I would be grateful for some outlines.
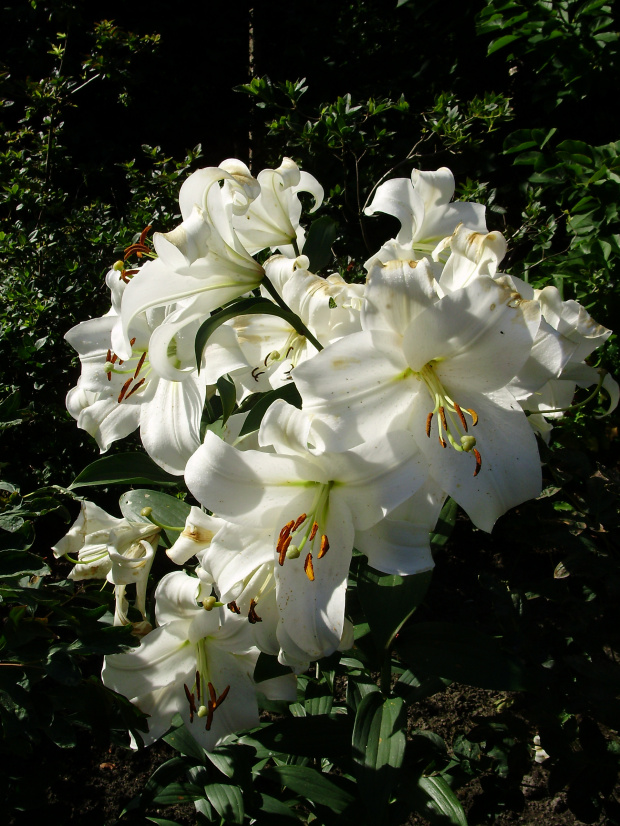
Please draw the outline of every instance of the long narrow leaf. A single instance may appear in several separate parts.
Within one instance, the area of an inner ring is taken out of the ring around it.
[[[270,300],[262,297],[252,297],[233,302],[221,310],[211,315],[201,326],[196,334],[195,349],[197,364],[200,366],[204,349],[209,339],[218,327],[227,321],[239,316],[255,314],[265,314],[274,315],[284,319],[295,329],[303,335],[303,331],[299,329],[299,319],[295,314],[282,308]]]

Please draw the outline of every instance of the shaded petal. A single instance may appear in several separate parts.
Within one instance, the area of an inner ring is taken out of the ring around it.
[[[182,382],[159,380],[153,399],[141,407],[140,425],[141,437],[144,448],[154,461],[168,472],[175,475],[182,475],[188,460],[200,445],[200,426],[206,391],[205,382],[194,374]]]
[[[288,638],[311,660],[327,656],[338,648],[343,633],[346,586],[353,545],[354,532],[351,515],[346,505],[330,496],[329,509],[324,533],[329,537],[330,549],[321,559],[313,558],[314,581],[310,581],[304,570],[305,552],[297,559],[286,559],[283,566],[275,565],[275,572],[277,583],[277,601],[280,617],[277,633],[280,644],[285,652]]]
[[[430,546],[430,532],[434,529],[446,497],[445,491],[430,477],[425,483],[412,497],[392,511],[388,516],[367,530],[356,532],[355,546],[367,556],[369,565],[378,570],[389,574],[412,575],[430,570],[435,567]]]
[[[407,420],[411,394],[416,393],[421,384],[411,375],[407,375],[408,366],[403,354],[401,337],[389,331],[355,333],[331,344],[316,356],[295,368],[293,377],[303,399],[303,409],[314,416],[312,425],[328,450],[344,450]],[[321,428],[321,419],[327,417],[327,428]]]
[[[304,509],[304,504],[313,498],[314,482],[326,483],[328,480],[319,468],[296,456],[281,456],[251,450],[240,451],[225,443],[211,432],[207,432],[204,443],[191,458],[186,468],[185,481],[193,495],[211,511],[228,520],[242,523],[247,520],[257,526],[270,527],[284,506],[299,515]]]
[[[464,391],[458,400],[462,408],[473,408],[479,415],[478,425],[470,430],[482,459],[481,471],[474,477],[475,459],[473,455],[458,452],[450,447],[442,448],[436,437],[435,423],[429,439],[423,434],[426,415],[425,400],[421,398],[414,399],[412,420],[417,428],[418,443],[426,456],[433,475],[439,484],[468,514],[476,526],[490,532],[497,518],[511,508],[538,495],[541,488],[541,468],[536,439],[519,404],[505,388],[485,395]]]
[[[344,501],[351,513],[356,529],[363,530],[370,527],[411,496],[427,478],[428,468],[412,434],[404,431],[393,431],[384,436],[376,437],[346,452],[325,454],[321,457],[328,468],[327,473],[335,482],[330,495],[330,502],[336,499]]]
[[[397,237],[397,242],[404,246],[411,245],[417,229],[422,223],[424,219],[424,204],[422,198],[416,193],[410,180],[405,178],[396,178],[385,182],[378,187],[372,202],[364,211],[366,215],[370,216],[378,212],[386,213],[395,217],[401,222],[401,228]]]
[[[201,584],[199,579],[190,576],[184,571],[174,571],[162,577],[155,591],[156,608],[155,609],[158,625],[170,624],[180,620],[185,622],[185,633],[188,640],[189,625],[199,612],[205,612],[198,602]]]
[[[178,619],[163,627],[157,628],[144,637],[139,647],[123,653],[105,656],[102,677],[105,685],[131,699],[145,695],[153,690],[167,685],[171,686],[173,691],[183,695],[183,683],[193,679],[195,668],[195,654],[194,649],[187,639],[187,621]],[[155,708],[151,713],[155,716],[159,712]],[[178,703],[175,711],[180,710]]]
[[[408,326],[421,310],[433,304],[438,298],[432,265],[425,259],[419,262],[398,260],[390,261],[383,265],[376,261],[369,271],[361,320],[363,330],[388,330],[403,335]]]

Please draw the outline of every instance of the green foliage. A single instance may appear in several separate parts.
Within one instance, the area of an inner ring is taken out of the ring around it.
[[[590,94],[592,88],[609,82],[609,73],[616,71],[618,52],[618,32],[613,29],[612,5],[603,0],[584,3],[580,0],[564,0],[549,2],[542,0],[490,0],[478,16],[477,27],[478,34],[493,36],[488,45],[489,56],[501,50],[512,65],[515,73],[524,71],[535,78],[532,88],[535,102],[558,107],[566,98],[582,99]]]
[[[146,728],[142,715],[123,697],[103,687],[95,673],[99,671],[102,655],[119,652],[138,643],[128,627],[112,627],[113,595],[111,590],[88,589],[71,581],[56,578],[52,585],[46,580],[52,567],[51,552],[42,556],[31,551],[36,541],[35,524],[54,518],[58,533],[58,516],[67,523],[71,520],[66,506],[67,492],[57,488],[44,488],[23,496],[9,483],[0,483],[0,606],[4,620],[0,641],[0,753],[11,769],[3,775],[0,785],[7,806],[11,811],[35,809],[45,804],[45,783],[50,767],[40,762],[40,784],[27,783],[33,758],[51,745],[61,749],[74,748],[84,730],[98,743],[105,744],[114,736],[122,740],[129,729],[138,738]]]
[[[0,393],[4,395],[19,381],[24,407],[20,415],[25,425],[9,437],[7,447],[19,449],[21,464],[8,469],[15,482],[31,483],[20,475],[27,466],[41,484],[71,472],[84,442],[73,435],[74,426],[64,410],[63,396],[75,381],[71,355],[62,335],[74,324],[108,309],[102,285],[105,273],[145,225],[171,225],[178,217],[177,195],[180,180],[201,155],[199,145],[179,162],[165,156],[159,147],[143,146],[145,161],[129,159],[118,169],[108,170],[104,185],[95,186],[98,171],[73,169],[70,145],[75,136],[67,125],[84,96],[99,93],[101,85],[112,84],[126,104],[130,97],[132,70],[158,46],[158,35],[136,35],[102,20],[90,35],[91,52],[74,71],[65,72],[67,35],[59,34],[49,50],[45,76],[38,80],[13,78],[7,71],[0,75],[1,96],[4,100],[3,137],[0,143],[0,263],[4,274],[0,286],[0,353],[4,367],[0,376]]]

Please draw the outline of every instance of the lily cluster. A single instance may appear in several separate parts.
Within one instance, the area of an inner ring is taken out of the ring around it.
[[[107,275],[112,307],[105,316],[78,324],[66,336],[82,360],[82,376],[67,398],[68,410],[104,450],[139,426],[143,447],[159,466],[182,479],[196,502],[168,556],[184,569],[165,575],[154,590],[157,628],[144,636],[138,649],[106,657],[103,680],[151,715],[150,740],[163,734],[175,712],[182,712],[208,749],[223,735],[257,721],[256,690],[276,699],[294,697],[294,677],[312,661],[353,645],[345,608],[347,579],[354,548],[367,556],[370,566],[388,574],[413,575],[433,568],[429,538],[447,496],[453,497],[478,528],[489,532],[502,513],[541,493],[541,467],[537,438],[548,439],[553,423],[570,406],[576,386],[604,385],[615,406],[619,387],[585,361],[610,334],[575,301],[564,301],[555,286],[539,290],[499,270],[507,245],[501,233],[487,231],[483,205],[454,202],[454,175],[446,168],[381,183],[366,214],[385,213],[399,220],[401,230],[366,261],[366,283],[349,283],[339,274],[314,274],[304,248],[301,193],[309,193],[317,210],[324,195],[318,181],[286,157],[278,169],[263,170],[256,179],[238,159],[192,173],[180,190],[181,225],[166,234],[155,233],[151,250],[143,237],[127,252],[147,261],[131,269],[119,261]],[[110,538],[96,546],[90,528],[72,528],[82,539],[74,576],[111,575],[119,527],[110,523]],[[260,652],[276,656],[292,675],[255,684],[252,671]],[[143,597],[149,570],[146,545],[156,536],[143,522],[135,539],[143,550],[136,605],[146,620]],[[233,385],[237,412],[214,422],[212,414],[223,376]],[[244,425],[255,401],[270,402],[257,430]],[[127,621],[123,591],[117,604],[117,622]],[[65,539],[55,547],[58,553],[74,552]],[[136,554],[119,552],[126,565]]]

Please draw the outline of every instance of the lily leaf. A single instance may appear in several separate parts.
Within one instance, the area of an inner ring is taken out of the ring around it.
[[[352,740],[354,761],[357,765],[356,772],[360,793],[369,815],[369,822],[384,822],[386,810],[392,789],[397,780],[398,770],[402,765],[406,744],[404,708],[403,698],[385,698],[376,691],[365,695],[357,709]]]
[[[232,302],[221,310],[211,315],[201,326],[196,334],[195,349],[197,363],[199,367],[201,362],[204,349],[209,339],[216,329],[225,322],[239,316],[254,314],[265,314],[274,315],[284,319],[303,336],[304,330],[299,327],[300,322],[298,316],[291,312],[284,309],[267,298],[259,297],[251,297]]]
[[[144,453],[134,452],[136,453],[124,453],[103,457],[90,464],[79,474],[69,487],[69,490],[79,487],[97,485],[120,484],[136,484],[153,483],[164,486],[179,484],[180,478],[168,474]]]
[[[389,649],[400,629],[422,601],[429,587],[432,575],[431,571],[409,576],[385,575],[367,565],[359,568],[357,590],[359,598],[375,642],[380,649]]]

